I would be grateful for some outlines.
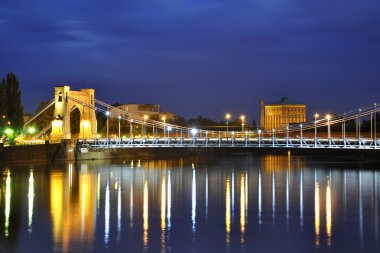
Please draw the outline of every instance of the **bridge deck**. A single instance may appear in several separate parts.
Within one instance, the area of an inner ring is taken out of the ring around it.
[[[312,138],[234,138],[180,138],[169,137],[171,138],[131,138],[125,139],[121,138],[109,139],[82,139],[78,140],[78,147],[84,149],[89,148],[93,149],[100,148],[121,148],[154,147],[227,147],[262,147],[285,148],[296,148],[319,149],[327,148],[332,149],[371,149],[380,150],[380,142],[378,139],[360,138],[362,139],[348,138],[344,139],[334,138],[329,139],[325,138],[320,138],[316,139]]]

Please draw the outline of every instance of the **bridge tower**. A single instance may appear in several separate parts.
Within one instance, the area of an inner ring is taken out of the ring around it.
[[[96,138],[97,132],[97,122],[94,108],[94,97],[95,89],[82,89],[79,91],[74,91],[70,90],[70,86],[55,86],[55,102],[54,119],[52,122],[52,130],[50,138],[53,140],[71,139],[70,118],[70,114],[73,109],[78,108],[80,113],[80,129],[79,138]],[[89,105],[93,108],[91,108],[85,105]]]

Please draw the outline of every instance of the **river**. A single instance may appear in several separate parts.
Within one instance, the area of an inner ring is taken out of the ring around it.
[[[380,252],[379,229],[380,171],[371,165],[337,161],[329,161],[306,157],[266,155],[243,155],[204,158],[194,157],[180,159],[160,160],[92,161],[75,163],[0,165],[1,176],[0,185],[0,252],[301,252]]]

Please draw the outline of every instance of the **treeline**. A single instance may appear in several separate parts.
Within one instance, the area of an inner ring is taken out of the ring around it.
[[[21,102],[21,92],[19,86],[19,82],[16,77],[14,73],[10,72],[1,80],[0,85],[0,138],[7,137],[11,143],[17,135],[22,132],[24,122],[23,121],[23,117],[24,111],[23,106]]]

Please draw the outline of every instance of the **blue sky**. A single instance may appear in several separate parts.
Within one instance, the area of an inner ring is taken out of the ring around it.
[[[270,0],[237,0],[233,1],[215,0],[189,0],[177,1],[173,0],[59,1],[8,1],[0,3],[0,73],[2,77],[9,71],[13,71],[20,81],[26,111],[32,112],[40,101],[52,99],[55,85],[68,84],[74,89],[85,88],[95,88],[97,98],[109,103],[161,103],[162,109],[175,112],[188,118],[202,115],[219,121],[227,111],[236,116],[243,112],[250,120],[259,118],[260,98],[270,103],[288,95],[292,100],[307,103],[309,115],[315,112],[342,112],[380,101],[380,0],[336,0],[332,1]]]

